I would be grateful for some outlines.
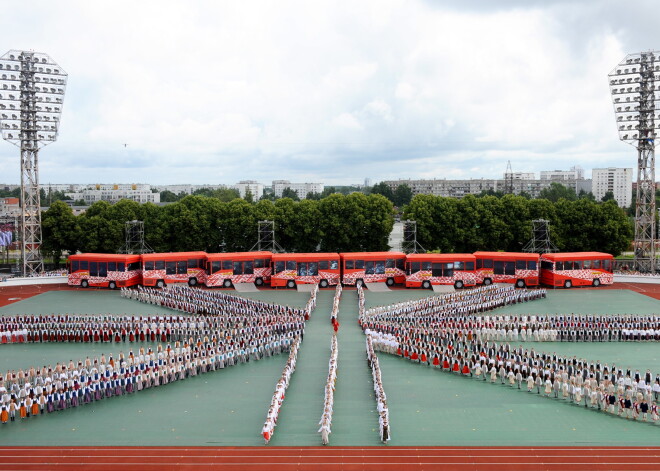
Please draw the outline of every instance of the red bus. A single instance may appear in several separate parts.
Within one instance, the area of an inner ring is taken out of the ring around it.
[[[157,253],[145,254],[142,255],[142,270],[143,284],[146,286],[152,286],[163,287],[170,283],[176,283],[187,282],[190,286],[194,286],[198,284],[206,282],[206,252],[198,252]]]
[[[479,282],[485,285],[489,285],[494,282],[499,283],[510,283],[519,288],[523,288],[527,286],[537,286],[539,283],[539,254],[532,253],[488,252],[475,252],[476,262],[476,268]]]
[[[140,266],[140,255],[114,254],[100,254],[86,253],[69,256],[67,265],[68,271],[68,285],[86,288],[90,286],[97,287],[106,287],[112,289],[137,285],[142,282]]]
[[[605,284],[613,284],[613,256],[609,254],[596,252],[575,252],[573,253],[550,253],[541,255],[541,264],[540,277],[541,283],[551,286],[562,286],[567,289],[576,286],[592,286],[596,287]]]
[[[272,264],[273,268],[272,272],[271,283],[271,287],[282,287],[293,288],[298,284],[319,284],[320,287],[324,288],[330,285],[337,285],[340,281],[339,253],[293,253],[289,254],[272,254]]]
[[[399,283],[405,283],[405,265],[406,255],[401,252],[363,252],[361,253],[341,253],[340,256],[343,272],[342,273],[342,280],[344,285],[350,285],[363,284],[366,282],[385,282],[389,286]]]
[[[255,252],[219,253],[212,254],[208,254],[206,260],[206,286],[211,287],[222,286],[226,288],[232,287],[234,283],[253,283],[257,286],[261,286],[265,283],[270,284],[271,272],[271,265],[272,253],[268,251]]]
[[[414,288],[421,287],[425,289],[430,289],[432,285],[449,285],[453,284],[455,288],[459,289],[468,286],[476,286],[478,278],[475,268],[476,259],[474,255],[470,254],[408,254],[406,260],[406,277],[405,284],[407,288],[413,287]]]

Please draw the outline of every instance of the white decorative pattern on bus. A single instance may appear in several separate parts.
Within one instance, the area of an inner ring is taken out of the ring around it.
[[[405,272],[402,270],[394,268],[395,269],[386,269],[385,274],[365,274],[364,271],[358,272],[348,273],[344,273],[343,280],[344,284],[350,285],[354,285],[357,279],[361,279],[366,282],[382,282],[386,281],[389,277],[401,277],[405,276]]]
[[[286,270],[273,275],[272,274],[272,279],[287,280],[295,279],[296,283],[307,284],[315,284],[320,282],[320,280],[324,279],[328,281],[329,285],[336,285],[339,281],[340,275],[336,273],[319,271],[319,275],[313,276],[298,276],[296,270]]]
[[[92,277],[89,275],[89,271],[80,271],[68,275],[68,280],[67,284],[71,286],[79,286],[84,278],[91,284],[97,284],[112,281],[127,281],[132,280],[135,278],[139,281],[141,270],[133,270],[131,271],[126,271],[122,272],[116,271],[110,271],[107,273],[107,277],[97,277],[99,276]]]
[[[204,283],[206,279],[206,274],[203,269],[195,268],[189,268],[186,274],[166,274],[166,270],[145,270],[143,273],[143,279],[161,279],[172,282],[187,282],[191,277],[195,277],[199,283]]]
[[[267,267],[263,268],[254,268],[254,274],[250,274],[234,275],[232,270],[221,271],[207,277],[206,286],[221,286],[226,279],[230,279],[234,283],[253,283],[256,278],[261,278],[265,281],[269,280],[271,276],[271,267]]]
[[[422,282],[427,280],[431,282],[431,284],[452,284],[456,281],[461,281],[466,285],[472,285],[477,284],[478,277],[477,273],[471,272],[454,272],[453,277],[433,277],[431,271],[421,270],[407,277],[407,281]]]
[[[582,269],[580,270],[557,270],[553,271],[554,274],[567,277],[572,278],[591,281],[595,279],[599,279],[602,284],[613,284],[613,274],[599,271],[592,269]]]
[[[478,279],[481,284],[485,278],[490,278],[494,282],[505,282],[514,283],[517,279],[533,278],[537,278],[539,274],[538,270],[516,270],[516,275],[502,274],[494,274],[492,269],[480,269],[478,273]]]

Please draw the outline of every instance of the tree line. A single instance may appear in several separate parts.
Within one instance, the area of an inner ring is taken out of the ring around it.
[[[460,199],[417,194],[404,211],[404,218],[417,221],[417,240],[427,250],[435,250],[443,252],[473,252],[479,250],[520,252],[524,246],[531,238],[532,219],[545,219],[549,221],[551,241],[562,251],[601,251],[617,255],[629,249],[634,230],[630,220],[623,209],[619,208],[614,201],[597,202],[585,197],[572,200],[561,198],[555,202],[545,199],[528,199],[522,196],[510,195],[477,197],[470,194]]]
[[[348,195],[334,194],[320,200],[303,200],[297,202],[285,197],[276,201],[262,200],[256,203],[250,203],[240,198],[225,202],[213,197],[189,195],[177,202],[162,207],[151,203],[141,204],[126,199],[113,204],[103,201],[95,202],[81,215],[75,216],[67,204],[60,201],[54,203],[42,214],[43,252],[57,261],[63,252],[78,252],[115,253],[125,244],[125,221],[139,220],[144,222],[146,243],[157,252],[195,251],[218,252],[250,251],[258,240],[258,220],[274,220],[277,243],[287,252],[329,252],[388,251],[388,239],[394,223],[393,204],[383,196],[353,193]]]

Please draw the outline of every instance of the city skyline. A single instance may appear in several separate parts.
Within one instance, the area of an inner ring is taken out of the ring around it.
[[[54,4],[20,4],[0,20],[6,47],[50,53],[70,75],[58,142],[40,152],[40,183],[148,182],[152,185],[234,183],[242,180],[316,182],[334,185],[405,178],[501,178],[510,159],[515,173],[571,168],[635,167],[636,153],[618,140],[606,76],[627,53],[655,49],[650,26],[660,9],[656,2],[631,2],[647,13],[640,19],[625,14],[632,6],[613,2],[471,2],[469,6],[435,2],[367,1],[356,4],[327,2],[257,2],[229,6],[212,2],[115,2],[112,9],[101,3],[65,2]],[[4,142],[0,149],[0,167],[5,184],[20,181],[18,149]],[[30,18],[30,28],[12,18]]]

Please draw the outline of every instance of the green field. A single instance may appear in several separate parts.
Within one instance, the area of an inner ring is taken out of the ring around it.
[[[381,353],[381,368],[390,410],[392,435],[390,446],[460,445],[465,446],[490,445],[656,445],[660,440],[660,426],[636,423],[504,386],[454,375]],[[0,442],[4,445],[262,445],[260,432],[272,393],[286,360],[284,355],[224,369],[128,396],[113,398],[75,409],[29,419],[0,427]],[[377,417],[370,372],[364,356],[364,337],[357,323],[357,292],[345,289],[340,306],[339,365],[330,445],[370,446],[379,444]],[[320,292],[317,308],[308,324],[297,365],[284,401],[272,445],[281,446],[319,445],[318,423],[321,414],[332,330],[329,320],[333,291]],[[660,302],[626,290],[559,290],[550,292],[547,299],[499,309],[494,314],[588,313],[593,314],[660,312]],[[172,311],[123,299],[115,292],[98,290],[83,292],[53,291],[1,308],[0,314],[166,314]],[[660,367],[660,343],[526,343],[537,350],[569,354],[620,366],[657,371]],[[3,370],[53,363],[137,349],[140,345],[88,344],[1,345],[0,366]],[[387,293],[367,293],[367,306],[382,305],[433,294],[417,290],[398,290]],[[304,306],[309,294],[282,290],[247,294],[251,297],[294,306]]]

